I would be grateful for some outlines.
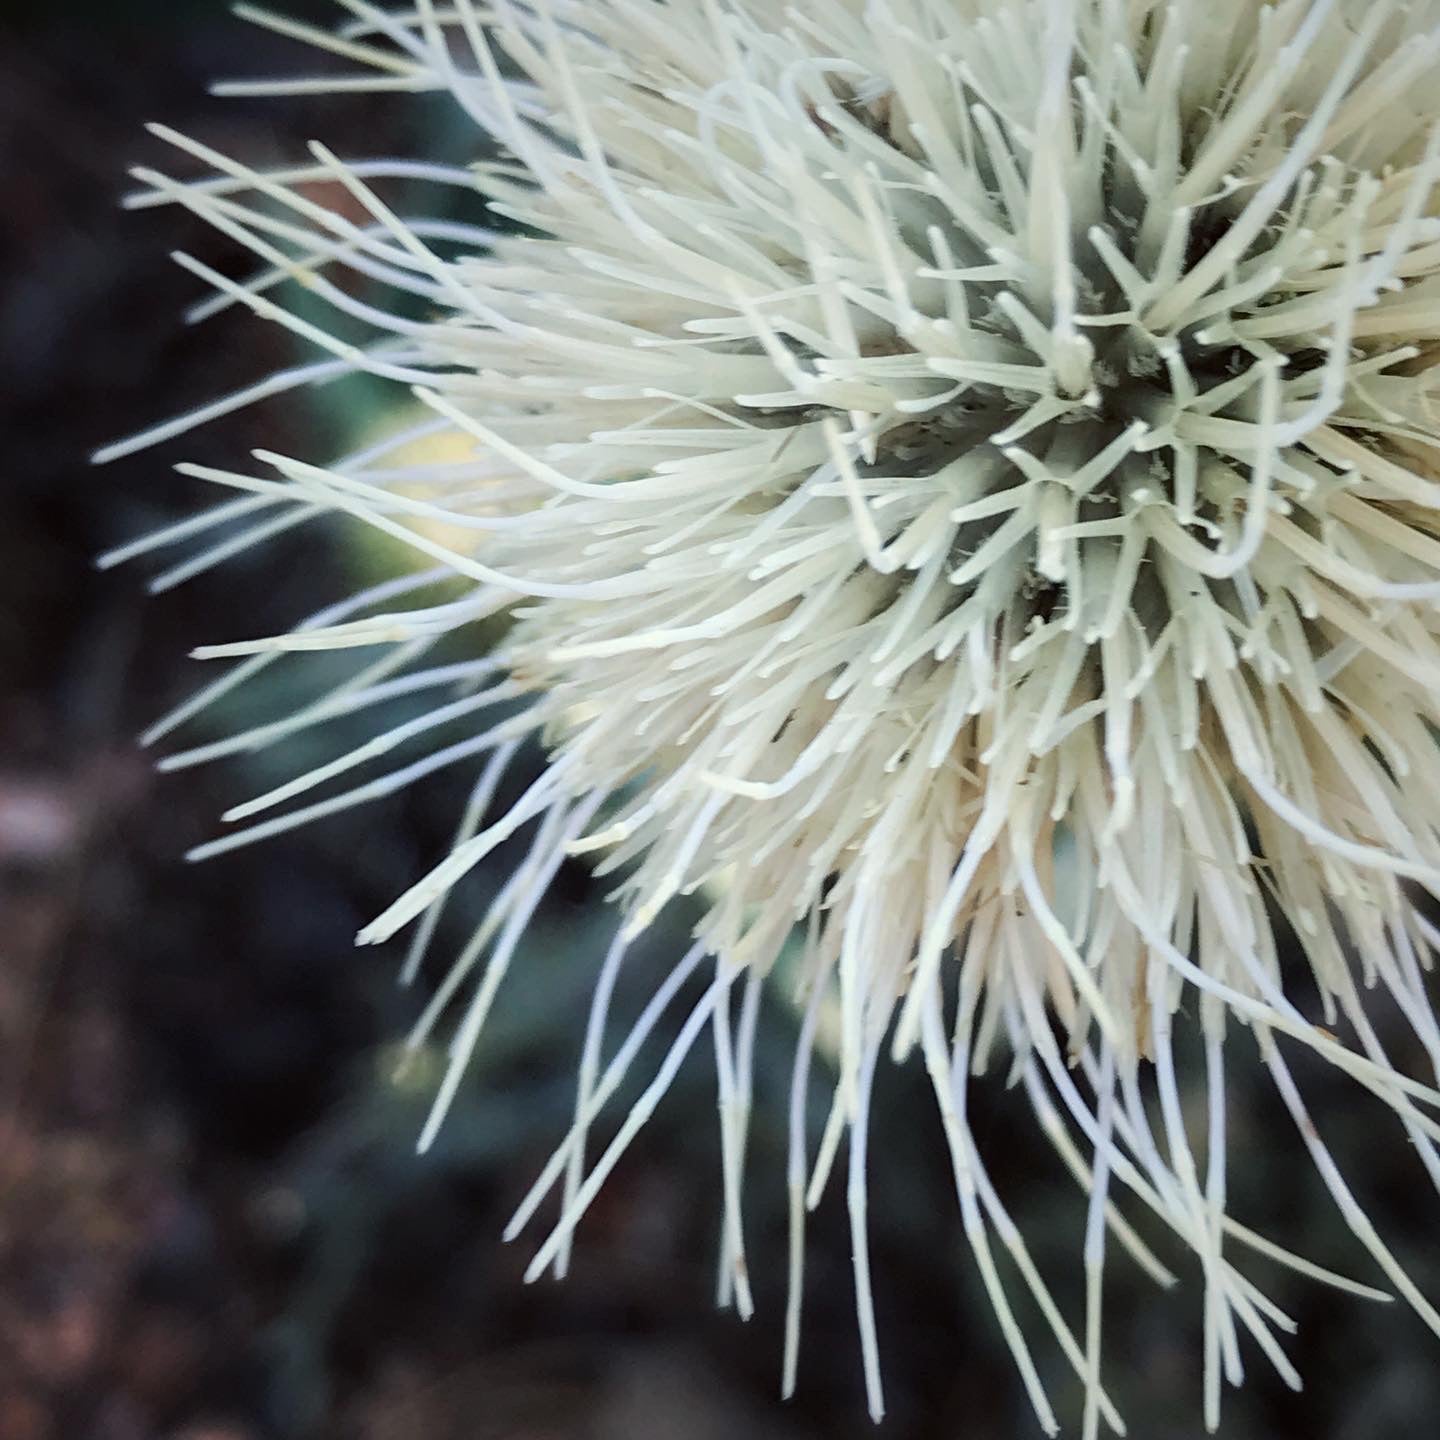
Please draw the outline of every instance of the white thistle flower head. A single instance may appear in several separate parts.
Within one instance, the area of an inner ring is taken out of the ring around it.
[[[360,935],[369,944],[418,921],[417,964],[447,891],[505,838],[531,825],[531,851],[421,1025],[468,991],[426,1144],[453,1096],[527,921],[565,854],[586,853],[616,879],[620,934],[600,969],[574,1124],[510,1231],[558,1186],[563,1208],[529,1273],[564,1269],[574,1226],[704,1030],[714,1032],[725,1163],[722,1289],[749,1313],[740,1180],[760,984],[779,964],[802,1013],[791,1100],[791,1265],[785,1386],[794,1382],[805,1222],[845,1141],[861,1351],[872,1413],[883,1405],[866,1244],[867,1113],[881,1052],[924,1059],[942,1118],[966,1237],[1041,1425],[1057,1424],[994,1258],[1002,1245],[1084,1387],[1083,1433],[1122,1427],[1099,1379],[1103,1277],[1113,1246],[1168,1279],[1122,1212],[1149,1211],[1195,1252],[1204,1279],[1204,1414],[1216,1425],[1222,1377],[1239,1382],[1246,1335],[1288,1383],[1299,1383],[1274,1333],[1286,1322],[1244,1271],[1255,1252],[1362,1296],[1377,1293],[1293,1255],[1227,1211],[1225,1050],[1254,1045],[1340,1213],[1387,1278],[1435,1330],[1440,1318],[1373,1230],[1307,1113],[1285,1053],[1308,1048],[1386,1104],[1438,1183],[1440,1036],[1424,981],[1440,942],[1415,887],[1440,888],[1440,414],[1440,3],[1409,0],[817,0],[784,11],[769,0],[421,0],[402,12],[341,0],[349,19],[335,34],[253,13],[352,62],[355,75],[231,90],[448,90],[505,157],[458,171],[420,159],[344,163],[316,145],[313,164],[264,175],[163,130],[217,175],[188,185],[146,170],[140,204],[179,202],[254,252],[263,269],[245,284],[178,256],[220,294],[316,344],[323,357],[112,450],[136,449],[230,407],[356,370],[412,387],[430,410],[406,435],[327,466],[265,453],[262,474],[201,472],[243,495],[150,543],[189,540],[223,519],[246,525],[165,574],[169,583],[317,513],[347,514],[410,544],[440,568],[342,601],[292,634],[211,649],[244,660],[176,719],[285,651],[369,646],[361,676],[288,720],[179,759],[251,748],[402,692],[452,693],[426,715],[232,812],[238,819],[293,800],[447,721],[476,717],[467,739],[206,846],[211,853],[368,800],[441,767],[480,767],[452,853]],[[1010,1075],[1086,1197],[1084,1316],[1062,1315],[992,1184],[967,1118],[976,1076]],[[701,897],[697,939],[612,1057],[599,1038],[626,943],[682,895]],[[587,1133],[663,1013],[697,972],[711,974],[648,1089],[597,1162],[586,1163]],[[398,178],[477,192],[519,231],[401,219],[381,195]],[[832,1020],[838,1064],[829,1127],[811,1155],[802,1118],[816,1037]],[[494,656],[426,666],[439,639],[513,606],[514,621]],[[504,815],[485,812],[516,745],[533,734],[547,746],[548,769]],[[1183,1026],[1203,1050],[1204,1134],[1186,1128],[1173,1034]],[[423,301],[420,320],[360,301],[345,270]],[[1293,925],[1315,1014],[1301,1011],[1269,903]],[[338,340],[313,318],[316,301],[371,329],[371,344]],[[406,600],[438,573],[465,581],[462,597],[418,608]],[[1397,1069],[1381,1036],[1401,1033],[1430,1074]],[[427,465],[398,447],[443,436],[448,458]],[[338,182],[346,213],[315,200],[310,181]],[[305,319],[285,307],[289,279],[307,285]]]

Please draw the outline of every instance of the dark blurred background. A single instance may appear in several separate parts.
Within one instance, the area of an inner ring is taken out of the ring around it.
[[[848,1440],[866,1436],[839,1185],[814,1223],[799,1398],[777,1400],[783,1297],[783,1088],[792,1034],[781,1005],[763,1027],[747,1219],[761,1315],[747,1327],[712,1308],[719,1202],[713,1076],[698,1058],[585,1221],[571,1280],[524,1287],[525,1250],[498,1233],[565,1126],[589,983],[611,925],[583,869],[563,871],[512,976],[490,1038],[434,1153],[413,1154],[434,1068],[398,1084],[392,1060],[424,996],[397,990],[395,950],[352,950],[353,932],[443,849],[461,799],[454,779],[195,868],[181,854],[217,832],[219,811],[274,779],[272,756],[158,777],[133,737],[212,672],[185,657],[194,644],[278,631],[396,562],[345,531],[303,530],[158,599],[144,596],[145,564],[100,574],[92,557],[211,498],[169,468],[179,459],[232,465],[258,444],[319,461],[380,419],[372,391],[277,401],[102,470],[85,458],[97,446],[294,362],[299,350],[278,328],[233,315],[187,329],[177,317],[200,292],[165,256],[177,246],[236,276],[248,266],[203,226],[174,211],[120,212],[130,164],[186,168],[140,128],[158,118],[258,165],[299,157],[312,136],[345,154],[466,153],[479,142],[437,100],[214,100],[205,89],[216,78],[322,69],[324,61],[201,0],[10,3],[0,8],[0,1156],[0,1440],[722,1440]],[[967,1257],[937,1123],[919,1074],[890,1073],[881,1083],[871,1206],[891,1440],[1005,1440],[1038,1433]],[[1434,1433],[1440,1402],[1437,1343],[1403,1307],[1364,1305],[1257,1262],[1252,1271],[1302,1324],[1291,1349],[1309,1388],[1292,1396],[1250,1348],[1251,1384],[1226,1398],[1226,1436],[1364,1440]],[[1162,1296],[1118,1256],[1107,1281],[1108,1376],[1138,1440],[1198,1438],[1200,1281],[1196,1264],[1152,1235],[1184,1283]],[[1247,1073],[1242,1035],[1235,1051],[1233,1197],[1240,1217],[1323,1262],[1374,1279],[1331,1211],[1280,1109]],[[1379,1225],[1432,1296],[1440,1296],[1434,1198],[1403,1137],[1346,1087],[1300,1063],[1313,1107]],[[1083,1205],[998,1076],[978,1093],[982,1145],[1041,1266],[1078,1324]],[[307,672],[279,666],[197,740],[299,703]],[[1080,1392],[1012,1285],[1067,1430],[1078,1426]],[[508,851],[463,889],[438,940],[453,950],[504,874]],[[635,966],[633,1001],[683,936],[682,915]],[[339,8],[319,1],[286,9],[333,20]]]

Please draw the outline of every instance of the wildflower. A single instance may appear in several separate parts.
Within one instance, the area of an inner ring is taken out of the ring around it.
[[[516,1218],[513,1235],[558,1185],[563,1209],[530,1270],[564,1269],[574,1226],[704,1030],[712,1031],[721,1100],[727,1293],[749,1313],[740,1194],[754,1027],[765,978],[780,966],[803,1014],[791,1092],[791,1263],[785,1386],[794,1384],[805,1221],[845,1140],[861,1350],[872,1413],[883,1406],[865,1235],[869,1099],[881,1052],[923,1057],[945,1128],[965,1234],[1040,1423],[1057,1423],[993,1258],[1000,1243],[1085,1386],[1084,1434],[1121,1425],[1099,1381],[1103,1277],[1112,1242],[1167,1279],[1120,1209],[1148,1210],[1196,1253],[1204,1280],[1204,1406],[1212,1428],[1246,1333],[1290,1384],[1275,1310],[1242,1269],[1254,1251],[1359,1295],[1378,1293],[1292,1255],[1227,1212],[1225,1051],[1253,1044],[1345,1222],[1427,1324],[1440,1324],[1348,1190],[1293,1080],[1286,1051],[1310,1049],[1383,1100],[1438,1183],[1436,1086],[1393,1065],[1381,1033],[1407,1029],[1433,1069],[1440,1041],[1424,978],[1440,941],[1418,890],[1440,885],[1438,343],[1440,336],[1440,4],[1374,0],[813,0],[786,11],[766,0],[463,0],[393,13],[343,0],[350,24],[333,34],[251,12],[354,63],[357,73],[289,89],[446,90],[505,153],[461,171],[418,160],[343,163],[317,144],[313,164],[264,175],[164,129],[157,133],[217,172],[188,185],[146,170],[141,203],[180,202],[255,253],[264,269],[246,284],[176,257],[231,302],[291,328],[325,356],[117,449],[163,439],[220,410],[358,370],[413,388],[428,416],[392,444],[443,437],[444,463],[395,465],[389,441],[329,464],[265,453],[262,474],[197,471],[243,495],[159,538],[186,541],[221,520],[248,524],[184,571],[320,513],[350,515],[427,555],[439,568],[352,597],[292,633],[203,651],[243,661],[202,700],[286,651],[365,646],[379,655],[354,679],[290,719],[198,753],[246,749],[403,691],[454,694],[418,719],[231,812],[253,818],[463,716],[474,732],[396,771],[204,846],[213,853],[355,805],[442,767],[481,766],[451,853],[360,934],[376,944],[417,923],[413,968],[449,889],[504,839],[531,825],[530,854],[456,965],[421,1028],[469,987],[425,1144],[450,1103],[529,917],[565,855],[587,854],[616,879],[620,934],[600,966],[573,1127]],[[967,1120],[975,1075],[1014,1078],[1086,1200],[1084,1319],[1062,1316],[992,1182]],[[678,895],[702,897],[697,937],[614,1055],[600,1052],[608,1001],[628,944]],[[663,1013],[700,973],[711,975],[640,1102],[587,1169],[587,1133]],[[407,176],[477,191],[519,231],[401,220],[379,192]],[[809,1155],[803,1116],[817,1034],[834,1009],[839,1078],[819,1154]],[[515,619],[492,656],[426,668],[437,640],[507,610]],[[487,808],[517,744],[541,736],[549,768],[503,816]],[[1204,1051],[1205,1134],[1195,1145],[1182,1115],[1177,1029]],[[1293,925],[1317,1013],[1301,1011],[1269,905]],[[422,301],[423,319],[358,299],[345,270]],[[311,319],[317,299],[374,336],[359,346]],[[406,605],[436,573],[466,582],[458,599]],[[308,287],[303,318],[276,294],[289,278]],[[330,182],[345,211],[314,199],[311,182]]]

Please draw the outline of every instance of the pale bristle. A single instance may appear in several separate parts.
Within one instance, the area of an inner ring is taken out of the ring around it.
[[[1288,1384],[1300,1383],[1276,1338],[1291,1325],[1239,1267],[1251,1249],[1355,1294],[1378,1294],[1289,1253],[1227,1212],[1225,1047],[1253,1042],[1323,1181],[1358,1240],[1432,1329],[1440,1319],[1371,1226],[1313,1125],[1280,1047],[1304,1045],[1384,1102],[1437,1185],[1440,1036],[1425,981],[1440,940],[1406,881],[1440,892],[1440,465],[1440,108],[1440,5],[1423,0],[812,0],[788,10],[767,0],[422,0],[400,12],[344,0],[349,21],[333,35],[255,10],[250,17],[355,66],[337,77],[228,85],[230,93],[447,90],[507,157],[463,172],[417,160],[312,163],[264,175],[159,126],[157,135],[218,172],[195,184],[143,169],[133,205],[183,204],[250,251],[261,269],[244,283],[177,255],[218,293],[194,315],[241,306],[321,349],[323,357],[109,449],[111,459],[288,389],[360,370],[414,390],[446,459],[413,463],[380,446],[327,465],[262,452],[250,472],[193,470],[241,496],[108,558],[200,540],[206,548],[161,575],[162,589],[314,515],[346,514],[412,547],[467,593],[407,609],[404,585],[362,596],[288,634],[209,647],[241,667],[157,729],[157,736],[286,651],[388,646],[361,676],[287,720],[173,758],[176,765],[261,746],[401,693],[437,692],[434,711],[229,812],[237,821],[292,801],[448,721],[486,727],[409,765],[200,847],[206,855],[351,807],[452,763],[484,766],[449,855],[361,933],[372,944],[418,921],[407,975],[417,968],[449,889],[531,821],[530,850],[423,1019],[417,1040],[470,989],[424,1144],[434,1138],[530,917],[565,854],[588,854],[617,880],[618,940],[601,968],[572,1129],[514,1220],[513,1236],[558,1187],[561,1214],[528,1271],[565,1270],[575,1226],[706,1026],[713,1029],[724,1154],[719,1298],[750,1312],[741,1208],[760,984],[799,925],[802,1026],[790,1098],[790,1260],[784,1388],[796,1383],[805,1220],[845,1142],[864,1386],[876,1419],[884,1405],[867,1244],[867,1166],[886,1161],[866,1122],[876,1063],[920,1049],[942,1115],[964,1233],[1039,1422],[1058,1425],[993,1249],[1003,1248],[1084,1390],[1083,1436],[1123,1426],[1101,1384],[1104,1280],[1111,1239],[1163,1284],[1171,1279],[1121,1214],[1121,1201],[1149,1210],[1196,1255],[1204,1284],[1203,1409],[1212,1429],[1248,1336]],[[1084,1193],[1084,1315],[1064,1318],[987,1173],[968,1119],[978,1076],[1008,1069]],[[703,909],[697,940],[608,1062],[602,1032],[626,945],[683,895]],[[714,967],[641,1099],[593,1164],[586,1148],[598,1114],[700,965]],[[522,230],[402,219],[381,193],[394,177],[465,187]],[[432,644],[523,599],[492,660],[423,669]],[[483,813],[518,741],[543,736],[551,765],[503,816]],[[1283,982],[1270,901],[1292,922],[1323,1012],[1302,1014]],[[1370,1021],[1386,1000],[1428,1058],[1428,1078],[1397,1072]],[[836,1061],[831,1125],[812,1155],[803,1116],[816,1048]],[[425,302],[419,321],[362,302],[345,269]],[[369,346],[335,339],[316,316],[322,303],[371,332]],[[1171,1031],[1199,1030],[1204,1073],[1184,1074]],[[1206,1096],[1200,1154],[1181,1114],[1186,1090]],[[344,212],[313,198],[327,178],[344,190]]]

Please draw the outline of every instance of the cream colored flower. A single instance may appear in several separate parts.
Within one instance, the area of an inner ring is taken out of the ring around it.
[[[805,1217],[845,1141],[862,1354],[872,1413],[883,1404],[866,1246],[867,1113],[881,1053],[924,1059],[945,1126],[965,1233],[1042,1426],[1057,1426],[993,1258],[1004,1246],[1086,1389],[1084,1434],[1119,1422],[1100,1385],[1102,1278],[1112,1241],[1167,1278],[1120,1212],[1148,1209],[1196,1253],[1204,1282],[1206,1420],[1217,1424],[1221,1376],[1239,1383],[1245,1335],[1292,1384],[1278,1313],[1244,1271],[1252,1251],[1364,1294],[1249,1230],[1226,1205],[1225,1047],[1255,1045],[1343,1217],[1399,1293],[1440,1326],[1347,1189],[1291,1077],[1286,1051],[1314,1050],[1386,1104],[1437,1181],[1436,1077],[1397,1072],[1380,1035],[1407,1029],[1435,1067],[1440,1041],[1424,978],[1440,942],[1411,885],[1440,888],[1440,445],[1435,347],[1440,334],[1440,3],[1371,0],[698,0],[424,0],[399,13],[345,0],[350,25],[333,36],[260,16],[355,62],[358,77],[314,87],[447,91],[506,152],[463,173],[417,162],[342,163],[317,146],[314,165],[265,176],[165,131],[218,178],[185,186],[146,171],[144,203],[179,201],[254,251],[267,270],[245,286],[178,256],[222,294],[314,341],[326,357],[225,404],[361,369],[417,390],[458,462],[394,466],[383,446],[330,465],[266,454],[262,475],[202,472],[247,494],[216,514],[254,517],[256,539],[306,513],[341,512],[403,539],[468,585],[461,599],[410,609],[405,581],[356,597],[294,634],[211,649],[254,666],[284,650],[371,646],[362,677],[292,720],[201,753],[251,746],[406,687],[459,687],[428,716],[231,813],[237,819],[300,796],[438,722],[474,713],[475,734],[393,774],[206,846],[220,851],[454,763],[483,766],[452,854],[361,933],[368,944],[420,923],[417,957],[446,892],[504,838],[531,825],[530,853],[425,1020],[468,991],[427,1142],[451,1100],[528,918],[564,855],[585,852],[616,877],[620,935],[600,970],[574,1125],[511,1230],[558,1184],[565,1207],[530,1271],[563,1268],[574,1225],[703,1030],[714,1034],[725,1158],[725,1285],[749,1311],[740,1195],[758,988],[793,935],[802,1023],[793,1088],[788,1388],[794,1381]],[[1087,1196],[1085,1316],[1061,1315],[992,1184],[966,1118],[1009,1075]],[[601,1023],[626,943],[680,894],[706,897],[696,942],[613,1058],[600,1055]],[[665,1009],[695,973],[712,974],[642,1101],[588,1169],[586,1133]],[[493,235],[399,219],[379,196],[393,176],[471,187],[520,230]],[[819,1014],[839,1013],[833,1114],[817,1156],[807,1153],[802,1110]],[[425,670],[436,640],[512,606],[515,622],[492,657]],[[515,744],[541,735],[550,768],[506,814],[485,811]],[[1196,1036],[1209,1118],[1196,1138],[1182,1115],[1175,1031]],[[376,336],[358,349],[284,307],[287,278]],[[420,298],[424,319],[375,310],[333,275],[346,267]],[[1272,930],[1270,903],[1293,923],[1318,1002],[1301,1007]],[[326,180],[359,220],[308,198]]]

